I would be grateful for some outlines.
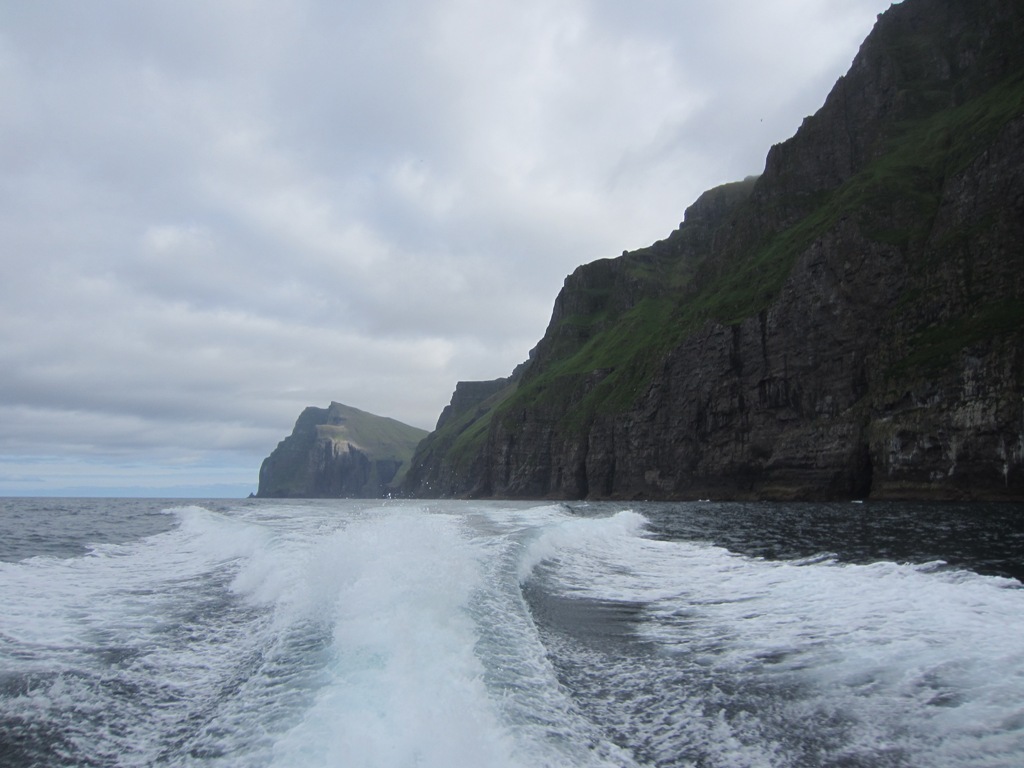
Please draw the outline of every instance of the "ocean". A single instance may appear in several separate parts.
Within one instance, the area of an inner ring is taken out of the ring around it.
[[[624,766],[754,767],[966,766],[1020,768],[1024,755],[1024,505],[683,503],[565,503],[474,501],[0,499],[0,766],[307,766],[460,768]]]

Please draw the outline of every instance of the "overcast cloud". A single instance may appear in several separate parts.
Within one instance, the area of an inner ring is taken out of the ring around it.
[[[715,2],[590,0],[294,0],[38,1],[0,5],[0,494],[136,493],[160,495],[243,494],[255,489],[260,461],[288,434],[302,407],[338,401],[430,430],[458,380],[506,376],[541,337],[563,278],[580,264],[649,244],[676,228],[684,210],[705,188],[761,172],[768,147],[791,136],[805,115],[815,112],[888,2],[881,0],[719,0]]]

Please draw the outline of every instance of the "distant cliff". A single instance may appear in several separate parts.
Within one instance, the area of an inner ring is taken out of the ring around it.
[[[415,456],[403,489],[410,495],[594,498],[1024,498],[1024,5],[1017,0],[907,0],[883,13],[846,74],[792,139],[770,149],[762,176],[708,191],[688,209],[678,230],[649,247],[582,266],[566,279],[545,334],[522,371],[490,388],[468,408],[453,406]]]
[[[333,401],[328,408],[307,407],[300,415],[291,434],[261,463],[258,497],[375,498],[386,496],[397,488],[405,474],[415,447],[428,432],[385,417],[376,416]]]

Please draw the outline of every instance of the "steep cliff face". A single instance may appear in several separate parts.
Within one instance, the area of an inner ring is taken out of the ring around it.
[[[1012,0],[907,0],[886,12],[824,104],[787,143],[771,148],[762,177],[711,191],[690,207],[680,228],[654,246],[580,267],[567,279],[530,366],[493,406],[459,422],[458,450],[416,455],[406,492],[430,495],[687,498],[692,497],[833,498],[847,497],[1024,498],[1024,45],[1024,6]],[[445,478],[428,488],[417,477]]]
[[[967,496],[988,488],[987,496],[1024,495],[1024,117],[1018,116],[999,131],[994,141],[943,184],[939,207],[923,253],[914,263],[915,273],[902,297],[903,305],[886,320],[878,356],[880,364],[872,375],[873,411],[868,440],[877,492],[894,497],[933,494],[944,488]]]
[[[466,495],[466,484],[476,482],[483,472],[485,458],[478,449],[479,438],[484,435],[492,410],[514,391],[521,371],[517,370],[508,378],[476,382],[458,382],[449,405],[444,408],[435,428],[418,446],[403,484],[402,491],[404,495],[434,497]]]
[[[281,442],[260,467],[258,497],[352,498],[379,498],[394,491],[403,479],[415,447],[427,432],[390,419],[377,416],[332,401],[328,409],[308,407],[300,415],[290,436]]]

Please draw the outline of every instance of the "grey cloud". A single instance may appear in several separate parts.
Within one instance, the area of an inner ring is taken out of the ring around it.
[[[136,3],[9,3],[0,10],[0,324],[0,460],[0,493],[28,487],[12,479],[52,474],[68,487],[110,459],[109,484],[159,486],[168,476],[245,483],[304,406],[336,400],[430,428],[457,380],[505,376],[541,337],[563,277],[581,263],[647,244],[674,229],[684,209],[705,187],[758,172],[769,145],[791,133],[847,65],[884,1],[796,0],[768,5],[747,0],[710,4],[650,3],[628,5],[609,0],[385,2]]]

